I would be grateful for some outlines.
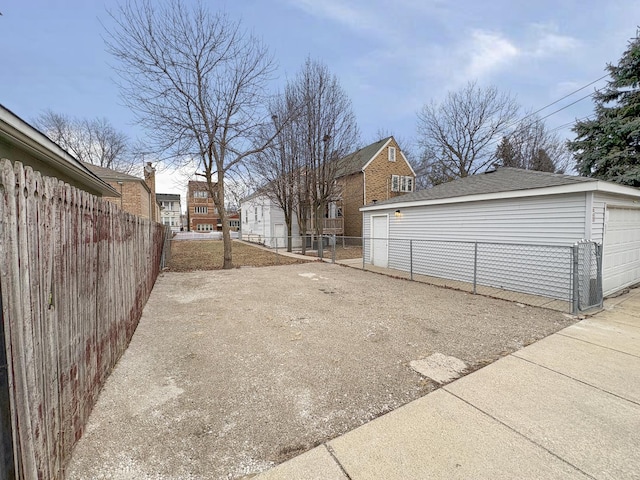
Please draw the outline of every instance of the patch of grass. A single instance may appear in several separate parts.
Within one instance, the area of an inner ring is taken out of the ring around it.
[[[181,240],[172,242],[171,249],[171,259],[168,264],[168,268],[172,271],[215,270],[222,268],[223,260],[223,242],[219,240]],[[271,251],[234,241],[232,247],[232,257],[234,267],[250,266],[257,267],[303,263],[304,261],[276,254]]]
[[[338,245],[336,245],[336,260],[341,260],[358,258],[362,258],[362,247],[358,246],[342,246],[338,241]],[[326,246],[323,251],[323,255],[325,259],[331,259],[332,253],[331,246]],[[307,252],[307,256],[315,257],[319,256],[316,250]]]

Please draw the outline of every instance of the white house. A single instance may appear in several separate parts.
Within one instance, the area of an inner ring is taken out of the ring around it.
[[[363,217],[363,236],[376,239],[365,244],[365,262],[391,268],[407,269],[404,248],[393,247],[394,239],[421,239],[437,241],[482,242],[489,244],[501,244],[503,252],[507,252],[511,245],[538,245],[568,247],[584,238],[602,244],[602,288],[604,295],[608,295],[640,281],[640,190],[596,179],[507,168],[499,168],[488,172],[460,179],[428,189],[362,207]],[[451,255],[451,275],[462,275],[469,262],[455,267],[456,249],[472,248],[461,244],[440,245],[440,256]],[[571,270],[571,258],[566,258],[553,267],[558,271]],[[492,262],[500,263],[500,253],[495,253]],[[501,278],[508,278],[510,271],[501,273]]]
[[[156,199],[160,206],[160,223],[170,227],[173,232],[179,232],[183,227],[182,221],[181,200],[179,194],[170,194],[156,193]]]
[[[278,247],[279,248],[286,247],[287,229],[283,211],[268,195],[258,192],[245,198],[241,202],[241,219],[240,230],[242,239],[262,244],[272,248]],[[299,236],[298,225],[295,220],[292,224],[293,247],[298,248],[301,244],[301,240]]]

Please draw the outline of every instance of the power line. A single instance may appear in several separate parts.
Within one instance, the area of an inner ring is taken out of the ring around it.
[[[517,120],[515,120],[505,125],[500,131],[496,132],[496,135],[501,133],[515,125],[516,125],[550,107],[573,95],[598,82],[607,77],[609,75],[606,74],[593,81],[592,81],[554,101],[531,113]],[[588,95],[581,98],[564,107],[553,112],[540,119],[541,120],[545,119],[552,115],[561,111],[591,96],[602,89],[598,89]]]
[[[522,121],[548,108],[577,93],[607,77],[609,74],[605,74],[597,79],[569,93],[557,100],[520,119]],[[594,92],[583,98],[567,106],[570,106],[594,94]],[[542,118],[546,118],[553,114],[549,114],[548,116]],[[599,88],[596,92],[600,90]]]
[[[593,115],[589,115],[579,119],[557,126],[550,130],[549,129],[549,133],[552,133],[573,125],[577,122],[579,122],[589,120],[593,117]]]

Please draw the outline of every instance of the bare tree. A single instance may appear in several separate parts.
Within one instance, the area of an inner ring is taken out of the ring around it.
[[[299,144],[297,134],[298,123],[294,121],[299,109],[292,91],[291,87],[287,87],[285,93],[276,97],[270,105],[271,116],[273,123],[265,130],[264,137],[266,140],[275,134],[276,138],[266,149],[256,155],[253,164],[253,168],[263,183],[258,189],[268,197],[282,210],[287,230],[287,251],[292,251],[293,220],[297,210],[299,171],[301,167]]]
[[[339,196],[338,185],[336,181],[339,171],[339,160],[352,151],[359,140],[359,132],[350,101],[335,75],[331,74],[327,66],[321,62],[307,59],[304,66],[290,86],[292,95],[296,98],[295,104],[300,106],[300,112],[295,121],[297,125],[297,137],[300,144],[300,157],[304,163],[298,173],[298,195],[308,195],[298,200],[298,216],[305,224],[308,212],[312,214],[315,220],[315,234],[320,240],[323,234],[325,211],[328,204]]]
[[[423,151],[422,162],[426,162],[425,169],[436,172],[439,178],[451,179],[475,174],[488,167],[494,160],[494,145],[497,138],[514,119],[518,111],[518,106],[514,99],[507,94],[501,93],[494,87],[480,87],[475,82],[471,82],[460,91],[450,92],[441,104],[432,103],[425,105],[418,114],[418,142]]]
[[[158,151],[177,161],[184,159],[197,159],[220,216],[224,245],[224,269],[232,268],[232,249],[225,205],[226,179],[242,169],[248,157],[263,150],[273,138],[263,139],[259,134],[265,124],[271,121],[266,105],[266,88],[275,67],[272,57],[262,42],[242,29],[241,24],[220,13],[211,13],[202,2],[188,8],[179,0],[159,4],[148,0],[131,0],[110,13],[114,25],[107,33],[107,49],[117,61],[116,69],[121,79],[122,99],[135,112],[139,123],[148,131],[150,144]]]
[[[336,180],[339,173],[339,160],[355,149],[359,134],[350,100],[340,85],[336,76],[331,74],[327,66],[320,62],[308,58],[301,70],[293,80],[288,83],[285,92],[272,106],[272,125],[269,132],[277,132],[276,142],[258,156],[255,169],[265,181],[263,190],[284,212],[289,238],[292,232],[291,226],[294,219],[298,222],[300,233],[304,235],[313,228],[314,233],[319,239],[323,235],[325,213],[330,202],[338,199],[341,193]],[[303,254],[307,245],[303,240]]]
[[[136,160],[129,142],[127,135],[116,130],[106,118],[85,119],[81,118],[74,118],[48,110],[46,110],[35,119],[34,124],[38,128],[50,138],[81,161],[108,168],[124,173],[132,173],[136,167]]]
[[[563,140],[556,134],[548,130],[545,123],[538,117],[534,115],[527,115],[517,125],[510,134],[503,137],[496,151],[496,161],[498,165],[551,172],[564,172],[570,168],[570,155]]]

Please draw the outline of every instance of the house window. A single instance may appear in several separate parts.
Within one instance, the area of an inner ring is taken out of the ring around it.
[[[258,207],[255,207],[254,214],[254,221],[257,222],[258,220]]]
[[[234,227],[240,227],[240,221],[238,220],[229,220],[229,226],[233,228]]]
[[[413,178],[410,176],[404,176],[402,177],[401,178],[401,183],[400,188],[402,192],[411,192],[413,189]]]
[[[413,177],[411,176],[406,176],[392,175],[391,180],[391,192],[412,192],[414,184]]]
[[[206,191],[194,191],[193,195],[195,199],[196,198],[208,198],[208,192]]]
[[[195,213],[205,214],[208,213],[208,207],[206,206],[197,206],[196,205],[194,214]]]
[[[211,224],[198,224],[197,227],[197,231],[212,231],[213,229],[213,225]]]
[[[400,187],[400,176],[396,175],[392,175],[391,180],[391,191],[394,192],[398,192]]]
[[[395,147],[390,147],[392,146],[388,147],[388,160],[391,162],[395,162],[396,160],[396,151]]]

